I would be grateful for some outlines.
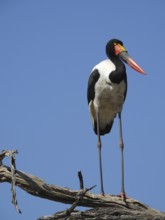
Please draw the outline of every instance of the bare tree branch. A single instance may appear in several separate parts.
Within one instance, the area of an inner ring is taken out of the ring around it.
[[[35,196],[39,197],[58,202],[69,204],[73,204],[73,202],[75,202],[77,194],[81,191],[79,190],[71,190],[67,188],[64,188],[57,186],[45,183],[42,179],[40,179],[37,177],[27,173],[16,170],[16,185],[27,192]],[[116,203],[120,205],[125,205],[121,198],[112,196],[107,196],[97,195],[87,192],[85,196],[83,197],[83,201],[79,202],[78,206],[91,207],[96,207],[100,206],[100,205],[104,207],[108,206],[112,203]],[[12,179],[11,170],[10,168],[4,165],[0,165],[0,182],[7,182],[11,183]],[[127,203],[132,202],[130,198]]]
[[[62,212],[56,213],[54,215],[41,217],[40,220],[52,220],[57,219],[64,220],[66,216],[68,220],[75,220],[79,219],[90,220],[96,220],[109,219],[114,220],[118,219],[125,220],[125,219],[130,220],[136,219],[145,220],[165,220],[165,214],[157,210],[153,209],[146,205],[136,200],[129,198],[124,202],[120,197],[107,195],[103,196],[94,194],[89,192],[92,188],[76,190],[73,190],[66,188],[61,187],[46,183],[41,179],[37,177],[27,173],[15,170],[15,185],[32,195],[35,196],[50,200],[67,204],[72,204],[69,210],[66,210]],[[0,155],[0,182],[5,182],[12,183],[13,180],[11,168],[2,164],[2,161],[4,157],[3,151]],[[74,210],[76,206],[80,206],[89,207],[93,208],[93,209],[82,212]]]

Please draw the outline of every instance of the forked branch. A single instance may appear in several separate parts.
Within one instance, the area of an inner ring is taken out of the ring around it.
[[[64,211],[50,216],[41,217],[40,220],[67,219],[83,219],[88,220],[116,219],[116,215],[118,219],[124,219],[127,215],[127,219],[154,219],[165,220],[165,214],[157,210],[151,208],[143,204],[136,200],[129,198],[125,203],[120,197],[107,195],[103,196],[94,194],[88,191],[93,187],[87,189],[73,190],[66,188],[46,183],[41,179],[28,173],[22,172],[18,170],[14,170],[15,176],[15,185],[19,187],[30,194],[38,197],[50,200],[67,204],[72,204],[69,210]],[[11,168],[7,166],[3,165],[2,160],[6,155],[3,151],[0,155],[0,182],[7,182],[12,184],[13,178],[13,172]],[[83,212],[76,211],[74,210],[76,206],[80,206],[89,207],[94,208]],[[81,186],[82,188],[82,181]],[[66,217],[69,216],[69,218]]]

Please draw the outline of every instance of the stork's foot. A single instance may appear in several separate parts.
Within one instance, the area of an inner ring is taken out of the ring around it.
[[[106,193],[102,192],[98,195],[103,196],[105,196],[105,194]]]
[[[119,197],[124,201],[122,202],[126,202],[126,199],[130,198],[124,193],[126,192],[122,192],[118,195],[116,196]]]

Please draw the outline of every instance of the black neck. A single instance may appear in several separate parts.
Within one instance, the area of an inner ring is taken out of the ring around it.
[[[115,65],[116,69],[110,73],[109,77],[112,82],[115,83],[119,84],[124,78],[125,81],[126,77],[126,73],[125,66],[118,56],[109,56],[109,58],[113,63]]]

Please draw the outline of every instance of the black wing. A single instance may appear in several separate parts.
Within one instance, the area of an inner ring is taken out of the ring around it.
[[[88,103],[89,104],[91,100],[94,100],[95,94],[95,85],[98,80],[100,76],[100,75],[99,71],[96,69],[94,69],[89,78],[88,83],[87,95]]]

